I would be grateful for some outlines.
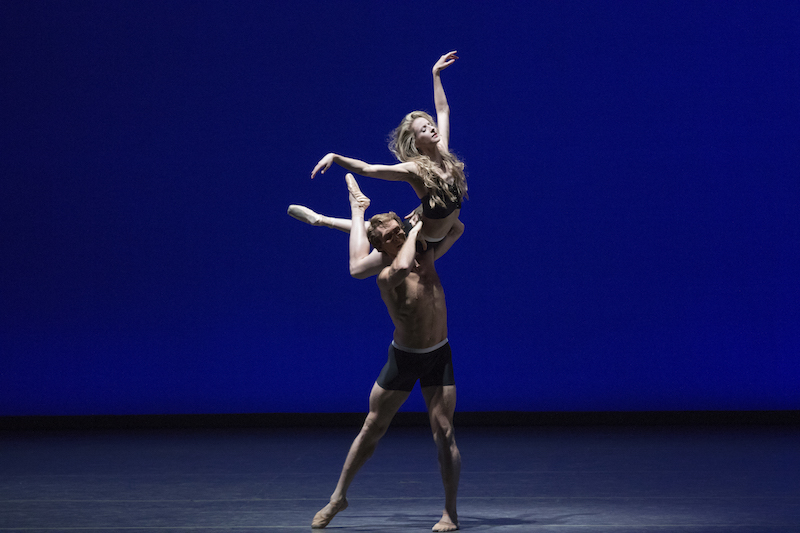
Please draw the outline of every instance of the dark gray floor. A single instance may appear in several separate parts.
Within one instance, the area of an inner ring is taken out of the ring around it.
[[[800,430],[796,427],[602,427],[460,428],[457,435],[464,461],[458,505],[462,530],[501,532],[557,531],[562,532],[779,532],[800,531]],[[313,514],[327,502],[356,428],[336,429],[274,429],[0,432],[0,531],[308,531]],[[350,507],[334,519],[328,530],[360,532],[429,531],[441,514],[442,492],[433,443],[425,428],[399,427],[390,429],[371,461],[362,469],[349,493]]]

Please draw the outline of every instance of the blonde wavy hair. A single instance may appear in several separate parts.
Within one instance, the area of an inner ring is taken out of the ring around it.
[[[421,111],[413,111],[405,116],[398,127],[391,134],[389,140],[389,149],[400,162],[414,162],[419,170],[419,175],[430,194],[432,205],[434,204],[444,207],[448,198],[450,202],[467,198],[467,184],[464,169],[464,164],[454,155],[448,151],[441,152],[445,166],[450,172],[454,179],[455,192],[452,191],[435,170],[435,163],[427,156],[422,154],[418,149],[415,142],[415,133],[410,126],[418,117],[427,120],[432,124],[436,125],[435,121],[428,113]]]

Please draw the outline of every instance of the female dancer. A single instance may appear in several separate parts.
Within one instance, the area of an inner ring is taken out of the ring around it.
[[[363,161],[331,153],[322,158],[311,172],[312,180],[317,173],[324,174],[334,162],[351,172],[370,177],[392,181],[404,181],[410,184],[422,202],[418,212],[423,222],[424,239],[434,245],[449,234],[460,236],[465,226],[459,219],[461,203],[467,196],[467,186],[462,163],[449,150],[449,107],[439,73],[458,59],[455,50],[442,56],[432,68],[437,122],[425,112],[415,111],[406,116],[392,134],[389,147],[400,163],[392,165],[369,164]],[[376,251],[369,252],[369,242],[353,243],[366,253],[351,254],[350,271],[354,277],[361,278],[376,274],[386,263],[386,258]],[[292,216],[313,225],[323,225],[349,232],[352,220],[322,216],[305,207],[292,205],[287,212]],[[353,257],[361,258],[354,262]]]

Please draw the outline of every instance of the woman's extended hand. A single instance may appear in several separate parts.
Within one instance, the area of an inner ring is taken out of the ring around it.
[[[319,171],[322,175],[329,169],[333,162],[335,154],[333,153],[329,153],[320,160],[314,168],[311,174],[312,180]]]
[[[442,55],[438,61],[434,65],[432,70],[434,74],[435,74],[446,68],[452,64],[459,57],[455,55],[457,51],[452,51],[448,53],[443,55]]]

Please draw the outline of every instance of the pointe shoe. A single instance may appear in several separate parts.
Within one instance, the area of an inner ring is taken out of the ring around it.
[[[339,506],[335,507],[330,503],[316,514],[311,525],[312,529],[321,529],[326,527],[338,512],[342,511],[348,507],[348,503],[347,500],[343,500]],[[324,513],[324,511],[331,505],[331,511]]]
[[[345,178],[351,201],[352,206],[355,200],[355,206],[365,209],[370,206],[370,199],[363,194],[358,185],[354,177],[351,173],[347,173]]]
[[[309,208],[299,205],[290,205],[286,213],[296,219],[311,225],[319,225],[323,217]]]

